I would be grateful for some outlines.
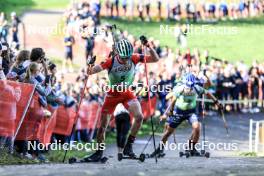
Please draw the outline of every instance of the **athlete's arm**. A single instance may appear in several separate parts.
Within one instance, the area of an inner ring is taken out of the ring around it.
[[[158,62],[159,58],[158,54],[157,53],[154,48],[153,48],[149,46],[147,46],[149,49],[150,57],[148,57],[146,61],[147,63],[151,63]]]
[[[91,75],[96,74],[104,70],[101,65],[96,65],[92,67],[88,67],[88,74]]]
[[[106,69],[110,69],[112,66],[112,59],[107,59],[106,61],[98,65],[92,66],[93,67],[89,66],[88,69],[88,74],[91,75],[96,74]]]
[[[223,109],[223,106],[214,95],[209,92],[206,92],[206,95],[211,99],[212,99],[215,104],[221,109]]]
[[[173,110],[176,102],[176,98],[177,100],[176,96],[172,96],[172,98],[169,106],[166,110],[164,114],[161,116],[160,117],[160,121],[162,121],[166,119],[168,115],[169,116],[173,114]]]
[[[174,95],[174,92],[171,92],[166,95],[166,100],[167,100],[171,99]]]

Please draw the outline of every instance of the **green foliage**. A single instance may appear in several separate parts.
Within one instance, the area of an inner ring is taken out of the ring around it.
[[[239,156],[250,157],[257,157],[257,153],[255,152],[242,152],[244,153],[240,153]]]

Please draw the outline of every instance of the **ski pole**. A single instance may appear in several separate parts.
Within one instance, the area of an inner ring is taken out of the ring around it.
[[[80,100],[78,104],[77,105],[77,109],[75,117],[75,121],[71,132],[70,139],[71,139],[75,130],[76,124],[79,116],[78,115],[80,108],[81,105],[85,94],[86,86],[87,88],[87,84],[89,77],[89,73],[86,79],[85,79],[83,91],[82,89],[81,93]],[[96,56],[92,57],[92,58],[87,60],[88,66],[89,67],[90,67],[94,64],[96,60]],[[68,150],[65,150],[64,159],[63,157],[63,162],[64,164],[67,154]]]
[[[204,99],[204,95],[202,95],[202,121],[203,135],[203,140],[205,143],[205,121],[204,123],[205,117],[205,108]]]
[[[148,101],[149,113],[151,109],[150,93],[149,81],[148,76],[148,71],[146,61],[146,59],[144,59],[145,70],[146,78],[146,82],[148,90]],[[154,150],[156,150],[155,134],[153,121],[153,117],[151,114],[151,119],[152,135],[154,147]],[[157,155],[155,155],[155,159],[156,163],[158,162],[157,157]],[[145,52],[145,50],[144,45],[143,45],[142,46],[143,51],[144,49],[144,54]],[[143,44],[145,43],[142,42],[142,44]],[[146,40],[145,42],[147,42]]]

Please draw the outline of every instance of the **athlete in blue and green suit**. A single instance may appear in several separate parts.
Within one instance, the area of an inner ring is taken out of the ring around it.
[[[196,114],[197,99],[199,95],[205,94],[214,101],[214,102],[221,110],[223,107],[218,101],[215,96],[214,96],[205,89],[198,84],[195,76],[191,73],[186,73],[182,78],[180,82],[179,81],[172,91],[166,97],[167,100],[171,100],[170,106],[167,110],[166,114],[163,116],[161,116],[161,120],[167,119],[168,124],[167,125],[165,132],[162,137],[160,144],[162,144],[152,153],[153,157],[154,155],[163,153],[164,145],[167,141],[169,137],[182,122],[186,120],[191,124],[192,128],[192,132],[191,136],[189,140],[189,150],[192,149],[190,154],[195,154],[196,151],[194,145],[199,141],[200,131],[200,125],[198,117]]]

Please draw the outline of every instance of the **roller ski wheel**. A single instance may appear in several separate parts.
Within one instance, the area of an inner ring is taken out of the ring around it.
[[[147,158],[155,158],[153,157],[157,156],[157,158],[162,158],[166,155],[162,149],[158,148],[151,154],[147,156],[149,157]]]
[[[205,152],[204,156],[207,158],[210,158],[210,153],[209,152]]]
[[[118,161],[122,161],[123,157],[123,154],[122,153],[118,153],[118,158],[117,156],[118,160]]]
[[[95,161],[91,160],[83,159],[78,159],[74,157],[73,157],[69,159],[69,164],[82,163],[102,163],[103,164],[107,162],[108,160],[108,158],[107,157],[103,157],[98,160],[93,160]]]
[[[144,162],[146,158],[145,154],[140,154],[139,159],[139,161]]]
[[[77,162],[78,160],[78,159],[74,157],[70,157],[72,158],[69,158],[69,164],[73,164]]]
[[[125,156],[121,153],[119,153],[118,156],[118,161],[122,161],[123,159],[132,160],[137,160],[141,162],[144,162],[146,158],[145,154],[140,154],[140,156],[139,157],[132,155],[134,156]]]
[[[189,158],[191,155],[192,154],[188,151],[184,151],[186,152],[179,152],[179,157],[183,158],[181,157],[185,156],[187,158]]]
[[[186,152],[185,156],[187,157],[185,158],[189,158],[191,156],[190,152]]]
[[[179,157],[183,157],[185,154],[183,152],[179,152]]]
[[[205,155],[206,151],[205,153],[205,150],[201,150],[201,155]]]

